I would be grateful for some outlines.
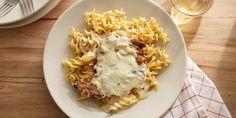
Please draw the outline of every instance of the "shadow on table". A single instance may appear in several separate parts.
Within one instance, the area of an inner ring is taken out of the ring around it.
[[[171,1],[169,0],[151,0],[153,1],[163,8],[167,13],[170,13],[171,5]]]
[[[220,87],[219,92],[220,92],[225,103],[231,113],[232,116],[236,116],[236,110],[235,112],[236,107],[236,103],[235,99],[236,95],[236,87],[235,89],[236,83],[236,21],[234,21],[234,23],[232,26],[231,32],[226,40],[223,45],[224,49],[221,53],[222,53],[221,58],[219,64],[217,68],[216,77],[217,78],[219,82],[215,83],[216,85]]]
[[[180,28],[184,38],[186,45],[187,50],[190,45],[191,47],[191,42],[193,42],[199,27],[202,19],[202,17],[200,17],[193,19],[193,20],[186,24],[180,25],[179,28]]]
[[[231,41],[234,45],[235,47],[236,39],[236,21],[235,21],[232,29],[231,32],[229,39],[229,41]]]

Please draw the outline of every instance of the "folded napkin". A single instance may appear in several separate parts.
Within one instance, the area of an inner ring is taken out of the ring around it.
[[[173,105],[163,116],[163,118],[215,118],[231,118],[231,116],[219,93],[213,82],[209,79],[195,63],[189,58],[187,60],[187,69],[186,67],[187,72],[186,79],[183,87],[178,97]]]

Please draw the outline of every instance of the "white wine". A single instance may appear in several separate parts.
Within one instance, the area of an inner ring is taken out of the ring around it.
[[[208,11],[208,9],[212,6],[213,2],[213,0],[172,0],[172,6],[171,13],[172,19],[173,17],[177,24],[184,24],[190,21],[194,18],[200,16]]]

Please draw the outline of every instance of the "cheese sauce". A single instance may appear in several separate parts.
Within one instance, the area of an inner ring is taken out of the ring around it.
[[[136,55],[136,50],[130,46],[130,39],[126,37],[121,37],[117,38],[113,32],[111,35],[103,38],[100,43],[101,43],[97,50],[96,54],[97,58],[97,62],[94,68],[96,71],[95,77],[92,79],[92,83],[96,85],[98,89],[103,95],[108,96],[115,95],[120,97],[125,96],[129,94],[131,89],[140,87],[144,83],[147,71],[147,67],[144,65],[138,65],[138,64],[136,60],[137,53]]]

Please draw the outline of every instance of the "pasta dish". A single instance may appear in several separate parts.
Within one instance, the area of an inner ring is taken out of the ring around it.
[[[79,96],[79,100],[91,99],[97,103],[105,112],[112,113],[128,108],[149,95],[149,92],[158,90],[158,84],[156,78],[163,68],[167,67],[170,62],[168,55],[164,49],[164,46],[170,41],[166,33],[164,33],[163,28],[159,26],[155,19],[151,18],[148,20],[142,17],[135,19],[127,20],[125,13],[122,9],[120,10],[116,10],[100,13],[96,13],[95,10],[84,13],[84,19],[87,29],[83,32],[79,32],[74,28],[72,27],[69,32],[70,41],[69,45],[74,54],[73,58],[63,60],[63,62],[66,72],[66,77],[70,84],[78,90]]]

